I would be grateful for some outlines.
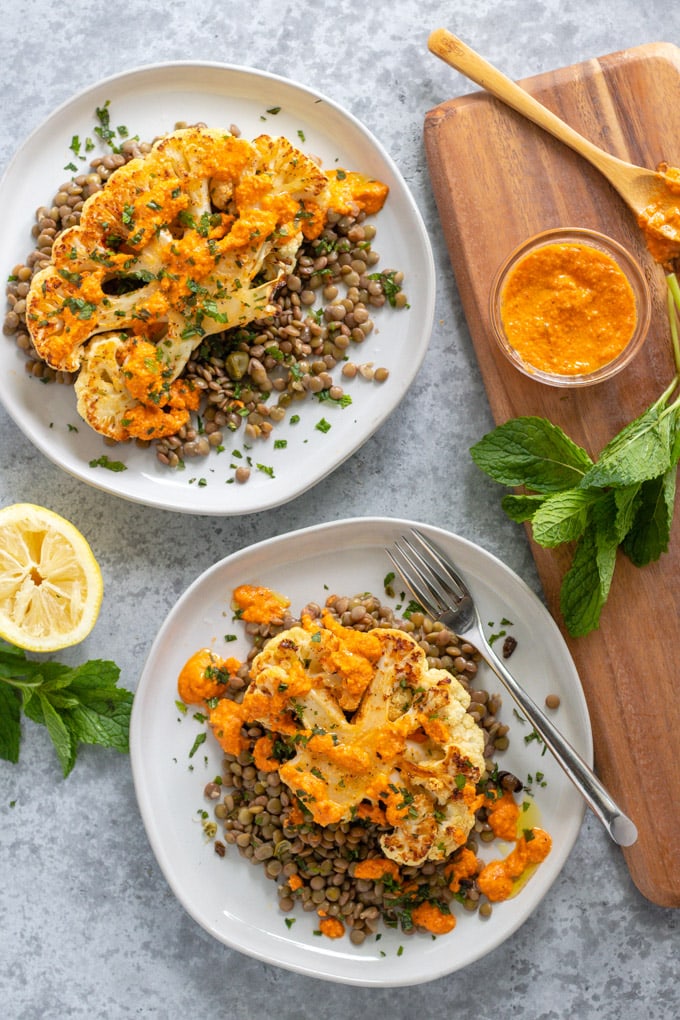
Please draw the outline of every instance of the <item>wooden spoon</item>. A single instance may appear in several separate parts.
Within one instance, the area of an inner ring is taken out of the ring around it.
[[[680,180],[624,161],[603,150],[582,136],[450,32],[438,28],[429,35],[428,48],[437,56],[513,109],[579,153],[601,172],[635,214],[646,235],[650,250],[658,261],[667,261],[680,253]],[[652,245],[653,238],[664,247],[663,253],[655,252]],[[669,243],[672,250],[666,250]]]

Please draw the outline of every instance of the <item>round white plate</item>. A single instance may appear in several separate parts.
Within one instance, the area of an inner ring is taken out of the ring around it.
[[[410,309],[396,310],[386,306],[375,317],[375,329],[362,347],[360,360],[389,368],[389,381],[378,385],[359,378],[344,386],[353,403],[344,409],[311,399],[295,408],[301,419],[297,425],[279,424],[268,441],[255,442],[247,455],[273,472],[254,470],[247,484],[227,484],[234,472],[233,449],[245,453],[243,434],[225,435],[225,451],[187,462],[185,470],[175,471],[161,467],[152,451],[125,444],[111,448],[78,417],[73,387],[54,384],[46,387],[25,372],[24,358],[10,339],[0,343],[0,399],[21,430],[50,459],[71,474],[96,487],[140,503],[195,514],[236,515],[267,509],[291,500],[327,476],[373,434],[397,406],[418,371],[429,342],[434,312],[435,278],[431,247],[420,213],[396,165],[377,140],[355,118],[326,97],[290,81],[258,70],[216,64],[179,62],[145,67],[104,80],[67,102],[30,136],[13,158],[0,184],[3,229],[0,233],[0,272],[5,279],[32,249],[31,231],[37,206],[50,203],[58,188],[73,175],[65,166],[71,162],[82,165],[70,149],[72,137],[94,138],[95,110],[109,101],[111,126],[122,125],[145,141],[172,129],[177,121],[204,122],[211,126],[238,125],[246,139],[262,134],[283,135],[330,168],[339,165],[377,177],[390,186],[390,197],[375,222],[377,234],[374,246],[382,258],[376,269],[403,269]],[[103,455],[123,462],[127,469],[116,473],[89,464]],[[325,433],[314,427],[324,417],[332,427]],[[275,437],[288,440],[285,449],[273,449]]]
[[[209,807],[203,797],[203,786],[220,773],[221,753],[210,736],[190,759],[195,739],[206,728],[189,713],[181,717],[176,706],[176,679],[184,662],[197,649],[210,644],[224,654],[246,656],[245,638],[224,645],[224,635],[238,632],[240,625],[233,622],[230,604],[232,588],[243,582],[270,586],[289,596],[294,612],[311,600],[322,603],[330,593],[351,595],[368,590],[384,598],[383,582],[391,567],[383,548],[414,523],[386,518],[357,518],[309,528],[254,545],[220,561],[198,578],[178,601],[159,631],[146,662],[135,697],[131,725],[131,758],[136,794],[150,843],[169,885],[190,915],[218,940],[242,952],[275,965],[319,978],[365,986],[398,986],[428,981],[466,966],[496,948],[525,921],[556,879],[577,837],[585,810],[582,800],[556,764],[535,740],[524,741],[531,729],[516,718],[506,696],[501,716],[511,725],[511,747],[498,757],[500,764],[524,781],[531,775],[540,824],[552,834],[553,850],[518,896],[495,906],[490,920],[457,909],[457,926],[451,933],[433,940],[429,935],[405,935],[388,929],[356,948],[345,938],[335,941],[314,935],[315,916],[295,910],[295,922],[289,928],[277,904],[276,884],[230,846],[222,860],[204,836],[198,812]],[[588,761],[592,761],[591,731],[585,700],[572,659],[554,621],[529,587],[498,559],[462,538],[422,524],[417,525],[444,548],[466,576],[490,632],[498,631],[504,618],[518,643],[509,663],[538,703],[549,693],[559,694],[562,703],[555,717],[562,731]],[[479,684],[498,691],[497,680],[482,666]],[[536,773],[543,773],[543,786],[536,783]]]

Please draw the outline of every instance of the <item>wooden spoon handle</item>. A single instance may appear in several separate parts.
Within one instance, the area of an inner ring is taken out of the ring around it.
[[[434,54],[494,96],[580,154],[590,162],[618,188],[618,178],[622,167],[629,167],[627,164],[596,146],[577,132],[450,32],[444,29],[437,29],[429,36],[428,47]],[[617,179],[612,181],[612,173]]]

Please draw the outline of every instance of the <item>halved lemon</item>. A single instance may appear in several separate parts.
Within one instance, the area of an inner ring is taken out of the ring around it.
[[[0,509],[0,637],[23,649],[36,652],[50,652],[80,643],[90,632],[99,614],[103,593],[103,583],[100,568],[86,539],[74,525],[49,509],[28,503],[18,503]]]

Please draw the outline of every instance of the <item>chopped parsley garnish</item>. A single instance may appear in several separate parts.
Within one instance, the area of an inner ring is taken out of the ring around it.
[[[111,127],[110,118],[110,100],[107,100],[102,107],[95,108],[95,115],[98,122],[93,130],[95,135],[106,145],[110,147],[116,153],[120,152],[120,146],[116,144],[116,136],[122,139],[129,138],[129,133],[128,128],[124,125],[118,125],[115,129]],[[88,139],[85,147],[90,151],[92,146]]]
[[[404,618],[408,620],[415,612],[425,613],[424,609],[418,602],[414,600],[410,600],[406,608],[403,613]]]
[[[343,408],[352,405],[352,397],[348,394],[343,394],[340,398],[331,397],[330,393],[330,389],[326,388],[315,394],[316,398],[321,402],[327,401],[335,404]]]
[[[207,732],[202,732],[197,735],[192,747],[189,753],[189,758],[193,757],[200,747],[207,739]]]
[[[369,279],[380,283],[386,298],[391,307],[396,307],[396,297],[402,290],[401,285],[395,282],[396,271],[374,273],[369,275]]]
[[[127,466],[123,462],[111,460],[105,453],[98,458],[89,461],[89,467],[101,467],[114,472],[119,472],[127,470]]]
[[[85,321],[89,320],[96,311],[96,307],[82,298],[67,297],[62,304],[75,316],[80,319]]]

